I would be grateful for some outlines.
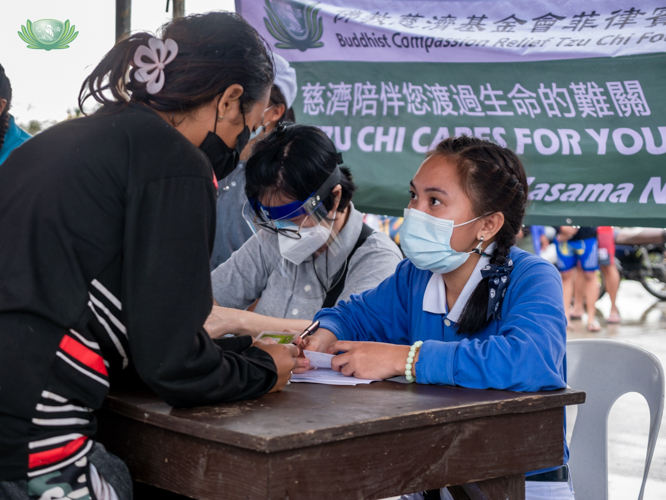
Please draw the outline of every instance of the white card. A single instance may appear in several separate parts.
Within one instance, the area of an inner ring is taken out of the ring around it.
[[[331,361],[334,356],[335,355],[314,351],[304,350],[304,356],[310,360],[310,366],[318,368],[325,368],[332,369]]]

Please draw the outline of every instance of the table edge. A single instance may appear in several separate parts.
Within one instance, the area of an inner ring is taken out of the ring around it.
[[[294,434],[275,437],[253,436],[233,430],[223,429],[201,422],[194,422],[171,415],[164,415],[123,401],[110,394],[104,402],[103,409],[110,410],[126,417],[175,432],[201,438],[206,440],[259,452],[271,453],[349,439],[349,424],[306,432],[299,434],[300,439],[294,439]],[[399,425],[395,427],[395,417],[382,417],[354,424],[354,437],[362,437],[384,432],[405,430],[419,427],[443,424],[473,418],[514,413],[526,413],[585,403],[585,392],[573,389],[561,389],[553,391],[545,391],[534,393],[524,393],[523,397],[507,400],[488,401],[474,407],[461,405],[427,411],[420,410],[412,413],[405,413]],[[486,414],[477,415],[479,408],[488,410]],[[527,407],[522,404],[525,400],[534,400]],[[179,424],[174,424],[176,418]]]

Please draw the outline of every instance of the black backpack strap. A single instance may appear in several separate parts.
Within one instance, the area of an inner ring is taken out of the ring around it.
[[[364,223],[359,237],[353,249],[348,255],[343,273],[341,277],[333,288],[328,291],[324,300],[322,307],[327,308],[334,307],[344,288],[350,260],[358,248],[362,246],[367,239],[374,231],[371,227]]]

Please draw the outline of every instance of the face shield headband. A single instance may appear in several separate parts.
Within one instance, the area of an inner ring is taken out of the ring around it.
[[[322,286],[327,290],[336,284],[331,281],[346,260],[346,252],[338,240],[335,225],[335,215],[331,217],[323,202],[342,181],[342,173],[337,165],[324,183],[304,201],[300,200],[276,207],[267,207],[255,200],[248,200],[243,207],[243,217],[250,227],[262,248],[264,258],[275,263],[276,268],[285,276],[292,276],[300,264],[314,255],[315,269],[322,278]]]
[[[259,217],[268,221],[278,221],[286,219],[292,219],[304,215],[309,215],[319,208],[324,198],[330,194],[335,186],[340,183],[342,173],[337,165],[334,170],[321,187],[310,195],[304,202],[299,200],[283,205],[271,207],[264,206],[256,199],[249,200],[254,210]]]

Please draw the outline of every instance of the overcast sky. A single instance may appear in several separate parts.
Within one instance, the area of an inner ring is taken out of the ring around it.
[[[65,119],[68,109],[76,108],[78,93],[83,80],[115,42],[115,0],[0,0],[0,62],[4,67],[13,87],[12,113],[20,124],[25,124],[34,119],[41,121]],[[79,33],[69,48],[51,51],[28,49],[17,33],[28,19],[32,22],[42,19],[69,20]],[[132,31],[147,31],[154,32],[165,22],[171,19],[172,13],[165,13],[166,0],[132,0]],[[234,10],[234,0],[185,0],[186,14],[207,12],[213,10]]]

